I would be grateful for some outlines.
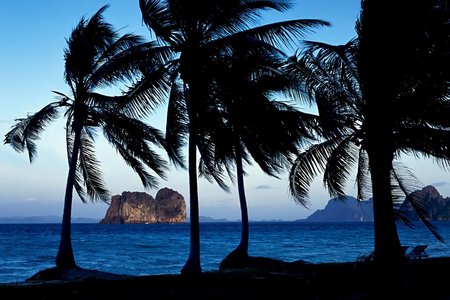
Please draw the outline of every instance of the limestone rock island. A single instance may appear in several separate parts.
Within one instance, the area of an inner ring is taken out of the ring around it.
[[[105,217],[99,222],[103,224],[149,223],[182,223],[186,222],[186,204],[184,198],[180,193],[168,188],[162,188],[157,193],[155,198],[144,192],[130,192],[126,191],[119,195],[112,196],[110,205],[106,212]]]

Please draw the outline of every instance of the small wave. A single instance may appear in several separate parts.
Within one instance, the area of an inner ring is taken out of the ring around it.
[[[141,248],[154,249],[160,248],[164,248],[164,246],[162,245],[153,244],[137,243],[136,245]]]
[[[36,257],[35,258],[35,259],[40,260],[51,260],[55,259],[55,257],[51,255],[40,255]]]
[[[179,226],[167,225],[106,226],[98,224],[74,224],[74,254],[80,266],[115,273],[138,274],[179,273],[189,255],[189,233],[187,224]],[[336,261],[354,261],[360,255],[373,251],[373,224],[361,224],[357,226],[346,224],[333,225],[334,231],[328,224],[284,223],[256,223],[252,225],[249,253],[254,256],[263,256],[286,261],[301,260],[313,263]],[[0,225],[0,232],[8,233],[8,238],[0,238],[0,283],[25,280],[39,270],[54,266],[59,230],[57,225],[47,225],[56,230],[54,235],[39,235],[43,227],[36,225]],[[217,270],[222,259],[234,249],[239,241],[239,225],[235,223],[202,223],[201,256],[203,270]],[[399,234],[403,235],[402,243],[412,245],[420,243],[429,244],[427,251],[430,257],[450,256],[450,247],[435,241],[426,228],[417,227],[413,230],[399,228]],[[450,222],[439,224],[441,233],[446,240],[450,240]]]

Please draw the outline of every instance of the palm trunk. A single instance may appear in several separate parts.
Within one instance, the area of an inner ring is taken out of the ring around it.
[[[388,266],[393,264],[397,264],[404,261],[394,215],[391,175],[394,151],[393,118],[390,112],[385,112],[382,119],[377,113],[380,105],[375,99],[384,99],[377,93],[373,93],[370,112],[367,117],[368,131],[368,154],[372,185],[374,216],[374,259],[378,264]]]
[[[248,210],[247,206],[245,190],[244,181],[244,174],[242,162],[242,157],[240,152],[238,152],[236,159],[237,174],[237,178],[239,198],[241,211],[241,224],[242,228],[241,235],[241,240],[239,245],[236,250],[244,257],[248,257],[249,235],[249,229]]]
[[[361,27],[359,35],[359,58],[358,62],[361,85],[361,91],[367,105],[367,134],[368,142],[367,147],[372,183],[374,214],[374,260],[383,265],[387,264],[398,263],[405,260],[402,254],[393,211],[391,177],[391,173],[394,151],[394,123],[395,117],[394,105],[398,91],[398,70],[393,69],[400,54],[395,51],[391,51],[399,40],[397,23],[398,13],[402,13],[400,3],[384,0],[363,0],[362,4]],[[386,48],[386,40],[394,41]]]
[[[73,194],[73,186],[74,188],[76,170],[80,145],[81,133],[81,127],[77,126],[75,128],[75,135],[71,158],[70,160],[69,169],[66,186],[62,221],[61,236],[59,247],[55,261],[57,268],[73,268],[77,267],[74,257],[71,240],[71,217]]]
[[[220,270],[224,270],[228,268],[244,267],[248,265],[249,259],[248,251],[249,241],[249,230],[248,211],[245,192],[244,179],[244,174],[242,160],[242,156],[240,150],[237,150],[236,159],[237,179],[238,185],[238,189],[241,212],[241,237],[240,244],[223,259],[220,265]]]
[[[372,181],[373,195],[374,221],[374,259],[377,263],[389,265],[393,263],[398,263],[403,261],[404,257],[401,251],[401,247],[396,225],[395,220],[392,200],[390,172],[390,165],[392,161],[379,161],[382,159],[371,157],[370,158],[370,164]]]
[[[197,173],[196,142],[197,134],[193,118],[191,118],[191,122],[189,130],[188,161],[190,204],[190,253],[187,261],[180,272],[183,274],[197,274],[202,272],[200,261],[200,239],[199,216],[198,186],[197,181]]]

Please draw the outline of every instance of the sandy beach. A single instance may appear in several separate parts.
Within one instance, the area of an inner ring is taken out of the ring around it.
[[[81,269],[76,272],[57,272],[52,275],[46,274],[46,279],[28,281],[21,283],[0,284],[0,295],[2,299],[81,299],[199,299],[323,299],[394,299],[450,299],[450,291],[447,287],[450,276],[450,258],[430,258],[412,261],[402,269],[380,269],[370,263],[363,263],[287,264],[282,267],[260,268],[245,268],[237,270],[206,272],[194,277],[178,275],[125,276]]]

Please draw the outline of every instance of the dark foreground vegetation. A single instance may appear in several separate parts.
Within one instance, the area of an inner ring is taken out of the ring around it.
[[[447,283],[450,276],[450,258],[431,258],[411,261],[400,268],[389,267],[384,269],[368,262],[331,263],[312,264],[301,262],[288,263],[263,259],[251,258],[247,268],[202,273],[194,276],[173,275],[123,276],[81,269],[77,272],[66,273],[55,269],[46,270],[36,274],[34,279],[21,283],[0,285],[0,298],[5,299],[74,299],[235,299],[450,299],[450,290]]]

